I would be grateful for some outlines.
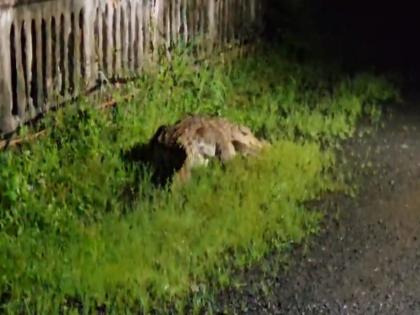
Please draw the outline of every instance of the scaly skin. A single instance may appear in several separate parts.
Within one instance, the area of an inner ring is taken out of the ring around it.
[[[248,128],[232,123],[225,119],[217,117],[210,117],[195,115],[191,115],[179,121],[171,126],[161,126],[152,139],[149,144],[151,151],[151,156],[157,169],[164,174],[168,174],[168,170],[173,169],[177,171],[177,175],[183,183],[190,177],[191,169],[197,166],[207,165],[210,159],[217,159],[222,162],[226,162],[238,154],[245,156],[251,155],[255,155],[265,146],[269,144],[267,142],[257,139]],[[179,168],[180,159],[184,159],[181,167]]]

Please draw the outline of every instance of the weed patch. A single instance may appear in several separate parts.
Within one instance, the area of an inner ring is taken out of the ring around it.
[[[91,100],[81,100],[45,118],[47,136],[39,141],[0,153],[0,309],[6,313],[34,313],[43,314],[81,312],[89,313],[104,308],[110,313],[118,314],[141,310],[147,312],[154,309],[165,313],[165,304],[181,305],[189,293],[204,289],[209,280],[222,285],[228,284],[231,268],[248,266],[274,247],[281,249],[302,241],[317,230],[321,214],[313,209],[304,209],[304,202],[317,197],[323,192],[337,189],[340,184],[331,177],[335,163],[332,145],[338,140],[352,135],[358,118],[365,113],[377,121],[380,113],[375,105],[398,94],[386,80],[365,74],[354,78],[342,77],[337,71],[311,64],[298,64],[279,51],[263,52],[228,65],[217,59],[197,62],[182,54],[115,93],[115,98],[122,100],[128,92],[135,96],[107,112],[95,111]],[[215,164],[206,169],[197,169],[191,181],[185,185],[157,189],[150,183],[150,172],[141,166],[128,163],[122,153],[139,143],[146,142],[159,125],[174,122],[187,113],[200,113],[223,116],[250,127],[256,134],[271,141],[273,145],[257,158],[247,159],[238,158],[224,166]]]

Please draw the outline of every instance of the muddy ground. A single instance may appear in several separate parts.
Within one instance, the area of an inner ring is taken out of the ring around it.
[[[309,247],[295,249],[287,267],[280,267],[279,258],[275,254],[271,255],[260,264],[240,274],[234,288],[227,289],[218,296],[215,312],[221,314],[420,314],[420,97],[409,97],[404,106],[389,106],[385,112],[383,126],[370,134],[352,139],[345,143],[342,160],[348,160],[347,165],[354,175],[360,191],[355,198],[338,195],[327,198],[320,206],[327,212],[322,233],[310,241]]]

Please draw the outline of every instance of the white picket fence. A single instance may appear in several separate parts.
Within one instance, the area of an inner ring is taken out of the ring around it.
[[[161,48],[168,50],[180,41],[187,42],[201,37],[203,48],[208,51],[234,41],[240,43],[255,35],[262,23],[262,0],[0,0],[0,135],[13,131],[21,124],[34,118],[51,108],[95,87],[100,79],[121,79],[133,77],[140,74],[145,65],[157,61],[156,54]]]

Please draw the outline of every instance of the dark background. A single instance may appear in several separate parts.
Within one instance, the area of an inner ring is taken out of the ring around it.
[[[415,85],[419,82],[420,62],[420,10],[416,8],[415,1],[381,1],[339,0],[267,0],[266,33],[266,40],[291,47],[295,47],[297,53],[303,56],[313,56],[340,63],[349,71],[367,70],[396,73],[402,77],[406,85]]]

